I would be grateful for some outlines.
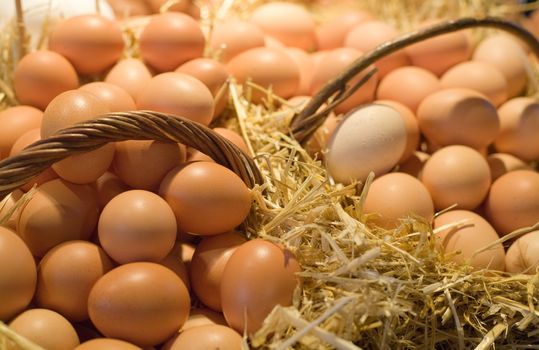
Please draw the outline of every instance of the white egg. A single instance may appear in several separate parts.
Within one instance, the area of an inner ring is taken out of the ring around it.
[[[364,181],[372,170],[377,176],[386,173],[396,165],[405,149],[407,138],[406,128],[402,117],[396,110],[388,106],[379,104],[369,104],[356,109],[348,113],[337,128],[329,142],[328,153],[326,159],[328,171],[335,181],[347,184],[355,180]]]

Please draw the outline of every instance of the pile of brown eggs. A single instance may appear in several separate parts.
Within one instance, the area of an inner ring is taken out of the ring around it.
[[[299,282],[300,265],[292,253],[283,247],[260,239],[247,241],[238,229],[251,210],[252,194],[238,176],[201,153],[176,144],[153,141],[123,141],[62,160],[13,193],[0,211],[5,212],[36,183],[38,187],[30,200],[0,231],[0,319],[21,335],[48,349],[176,349],[241,348],[242,335],[255,332],[275,305],[290,305]],[[511,37],[495,34],[473,48],[469,33],[458,32],[421,42],[378,61],[378,71],[361,89],[341,103],[309,142],[308,151],[324,161],[333,180],[345,184],[365,180],[372,170],[376,174],[363,207],[370,225],[394,229],[406,215],[417,214],[434,223],[446,251],[461,251],[454,258],[480,268],[520,273],[535,273],[539,260],[539,230],[517,238],[506,252],[498,238],[539,221],[539,174],[535,168],[539,157],[539,102],[524,96],[530,62],[525,49]],[[172,113],[212,127],[228,105],[226,82],[231,76],[239,83],[251,81],[290,101],[284,108],[303,104],[325,84],[365,52],[399,35],[399,31],[368,13],[353,10],[318,25],[304,6],[276,1],[257,8],[247,20],[233,17],[215,23],[210,36],[205,35],[198,20],[181,12],[154,13],[137,37],[139,58],[122,58],[125,47],[119,23],[95,14],[67,18],[52,28],[47,49],[30,52],[19,61],[13,73],[13,88],[20,105],[0,111],[0,160],[20,153],[26,146],[59,130],[109,112],[147,110]],[[121,14],[151,8],[146,1],[112,2]],[[226,128],[213,129],[249,154],[242,136]],[[266,95],[253,89],[252,102],[261,103]],[[434,213],[456,204],[456,208],[434,218]],[[455,222],[463,223],[458,228],[444,229]],[[488,250],[475,254],[477,250],[490,245]]]

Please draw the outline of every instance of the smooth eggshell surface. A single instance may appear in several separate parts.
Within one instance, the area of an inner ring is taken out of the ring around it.
[[[102,350],[106,349],[107,350],[142,350],[142,348],[121,340],[106,338],[96,338],[98,339],[93,339],[85,342],[81,344],[72,350]]]
[[[221,61],[225,63],[241,53],[250,49],[265,46],[264,38],[264,34],[258,26],[252,23],[238,20],[230,20],[223,22],[217,22],[210,38],[210,45],[219,55]]]
[[[105,82],[93,82],[81,86],[79,89],[81,90],[90,92],[106,105],[111,112],[134,111],[136,108],[134,100],[129,94],[129,93],[119,86]]]
[[[140,59],[128,58],[118,62],[108,73],[103,81],[120,87],[130,94],[130,95],[135,101],[139,93],[151,78],[152,74]]]
[[[332,19],[327,22],[323,23],[317,27],[316,32],[318,50],[332,50],[344,46],[344,42],[347,35],[352,28],[358,24],[372,20],[375,18],[368,12],[359,10],[351,10],[343,13]]]
[[[28,131],[40,127],[43,115],[42,111],[36,108],[30,106],[18,105],[20,106],[9,107],[1,111],[0,112],[0,125],[2,126],[0,129],[0,159],[7,158],[13,145],[18,138]]]
[[[532,170],[531,166],[520,159],[510,154],[504,153],[494,153],[487,156],[487,160],[491,171],[492,181],[496,180],[503,175],[511,171],[518,170]]]
[[[506,254],[506,260],[505,258],[507,272],[514,273],[519,273],[536,274],[539,263],[539,231],[532,231],[518,238],[509,248]]]
[[[377,175],[381,175],[387,172],[396,165],[405,150],[407,139],[406,127],[401,115],[394,109],[385,105],[377,104],[371,104],[354,110],[345,117],[335,131],[328,145],[329,150],[326,157],[328,172],[338,182],[348,184],[355,180],[364,181],[372,170]]]
[[[182,331],[192,328],[205,325],[227,325],[226,321],[222,313],[214,311],[210,309],[204,308],[195,308],[191,309],[189,317],[185,324],[183,326],[181,330]]]
[[[442,214],[435,218],[434,223],[434,229],[439,228],[445,225],[456,223],[465,219],[467,223],[460,228],[447,229],[437,234],[446,253],[450,253],[458,251],[461,253],[451,257],[452,260],[461,263],[469,263],[475,270],[486,269],[504,271],[505,265],[505,253],[501,243],[497,243],[487,250],[477,254],[476,252],[499,239],[497,233],[487,221],[480,216],[473,212],[464,210],[453,210]]]
[[[222,350],[242,350],[242,336],[234,330],[228,327],[221,325],[201,325],[203,326],[196,327],[183,331],[175,338],[174,338],[162,347],[162,350],[182,350],[186,349],[195,350],[217,349]]]
[[[287,306],[292,304],[294,291],[301,283],[296,273],[300,272],[300,266],[294,255],[289,250],[284,250],[273,243],[259,239],[246,242],[237,248],[229,259],[223,272],[221,287],[221,293],[223,312],[229,325],[240,333],[252,334],[260,328],[264,319],[273,309],[276,305]]]

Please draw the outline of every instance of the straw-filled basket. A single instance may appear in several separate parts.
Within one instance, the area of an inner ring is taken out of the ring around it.
[[[440,251],[431,225],[419,216],[403,219],[400,226],[392,230],[373,228],[366,224],[369,219],[362,210],[370,179],[365,184],[339,185],[330,180],[322,163],[310,157],[302,146],[322,123],[331,110],[333,102],[362,86],[347,86],[350,79],[383,56],[425,38],[456,30],[480,26],[503,29],[520,36],[539,57],[539,42],[530,34],[512,23],[496,18],[477,19],[465,18],[406,35],[367,54],[331,82],[303,109],[256,106],[245,100],[240,86],[230,83],[229,90],[236,120],[231,120],[246,138],[255,155],[252,159],[231,143],[208,128],[183,118],[150,111],[115,113],[61,131],[54,136],[33,144],[19,155],[0,161],[0,199],[55,162],[73,154],[95,149],[108,142],[132,139],[147,139],[182,143],[201,151],[238,174],[254,192],[255,204],[245,226],[246,237],[258,237],[281,243],[293,251],[301,264],[303,285],[296,295],[293,306],[275,308],[259,331],[248,340],[252,348],[346,349],[487,349],[495,344],[497,349],[519,349],[539,344],[539,275],[510,275],[499,272],[473,271],[470,267],[457,265]],[[14,340],[24,349],[38,349],[18,337],[0,323],[0,335]],[[528,228],[510,235],[514,237],[535,228]],[[316,112],[325,102],[329,107],[321,112]]]

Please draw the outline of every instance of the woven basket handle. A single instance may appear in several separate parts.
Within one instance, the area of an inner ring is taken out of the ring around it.
[[[182,117],[151,111],[136,111],[132,112],[110,113],[99,118],[64,129],[52,136],[34,143],[17,155],[0,161],[0,200],[54,163],[71,155],[97,149],[108,142],[130,140],[154,140],[166,142],[178,142],[194,148],[208,155],[218,163],[230,169],[240,176],[247,186],[251,188],[256,184],[264,183],[261,174],[252,159],[246,155],[237,147],[229,141],[205,126]]]
[[[324,122],[332,109],[328,109],[322,113],[316,112],[323,104],[327,103],[330,98],[336,94],[344,94],[349,89],[348,84],[353,78],[378,60],[396,51],[416,43],[439,35],[475,27],[490,27],[503,30],[513,34],[525,42],[537,57],[539,57],[539,42],[534,35],[516,23],[504,19],[492,17],[480,18],[464,18],[455,20],[445,21],[427,28],[415,31],[401,36],[393,40],[380,45],[355,61],[351,65],[335,78],[327,83],[292,120],[290,126],[291,133],[301,144],[305,143]],[[351,88],[358,88],[357,85]]]

